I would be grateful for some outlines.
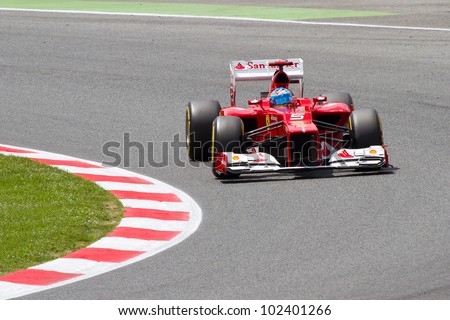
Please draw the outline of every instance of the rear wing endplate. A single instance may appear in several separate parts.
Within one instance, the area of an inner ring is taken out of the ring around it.
[[[276,66],[269,66],[269,63],[283,60],[294,63],[290,66],[286,66],[282,69],[289,77],[292,83],[298,83],[298,93],[295,94],[303,98],[303,60],[299,58],[291,58],[289,59],[268,59],[244,61],[245,60],[233,61],[230,64],[230,75],[231,79],[230,88],[230,97],[232,106],[236,106],[236,81],[248,81],[271,80],[275,72],[279,68]]]

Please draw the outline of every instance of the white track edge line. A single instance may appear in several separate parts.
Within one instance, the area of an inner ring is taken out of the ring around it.
[[[132,16],[151,17],[177,18],[198,19],[213,19],[218,20],[241,21],[257,22],[278,23],[296,24],[316,26],[334,26],[347,27],[370,28],[393,29],[423,31],[435,31],[450,32],[450,28],[417,27],[405,26],[382,25],[368,24],[346,23],[323,22],[309,21],[283,20],[269,19],[249,18],[231,17],[209,16],[182,15],[170,14],[135,13],[108,12],[94,11],[61,10],[28,9],[0,8],[0,11],[36,12],[47,13],[81,14],[100,15]]]

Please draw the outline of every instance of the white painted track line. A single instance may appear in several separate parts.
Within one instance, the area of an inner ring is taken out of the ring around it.
[[[293,24],[317,26],[346,27],[385,29],[412,30],[417,31],[431,31],[450,32],[450,28],[438,28],[426,27],[406,26],[384,25],[366,24],[346,23],[326,22],[286,20],[266,19],[249,18],[231,17],[209,16],[182,15],[168,14],[135,13],[107,12],[93,11],[49,10],[27,9],[0,8],[0,11],[36,12],[47,13],[72,14],[110,15],[121,16],[161,17],[170,18],[202,19],[226,20],[237,21],[263,22],[270,23],[280,23]]]

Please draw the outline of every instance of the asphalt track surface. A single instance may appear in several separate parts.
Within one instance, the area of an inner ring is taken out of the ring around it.
[[[24,297],[28,299],[450,299],[450,175],[448,171],[450,106],[450,32],[333,27],[146,17],[122,17],[14,12],[0,12],[0,135],[2,143],[46,150],[101,162],[112,160],[102,154],[102,146],[109,141],[123,141],[126,132],[134,142],[156,142],[155,159],[162,159],[161,143],[180,133],[184,138],[184,105],[192,99],[217,99],[224,105],[228,102],[229,60],[275,57],[301,57],[305,60],[306,96],[332,90],[348,91],[353,95],[357,108],[375,108],[380,112],[391,161],[400,170],[388,175],[340,175],[328,178],[267,177],[263,179],[243,179],[236,183],[225,183],[215,180],[207,167],[178,167],[173,160],[165,168],[139,167],[134,149],[129,169],[161,180],[185,191],[196,200],[203,210],[203,220],[197,232],[178,245],[146,260],[87,280]],[[367,23],[449,28],[448,9],[445,0],[428,5],[379,9],[403,12],[400,16],[365,18]],[[238,98],[249,97],[238,88]]]

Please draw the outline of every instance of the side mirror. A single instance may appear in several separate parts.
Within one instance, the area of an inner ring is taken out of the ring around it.
[[[261,100],[259,99],[250,99],[249,101],[248,99],[248,104],[249,106],[254,105],[261,105]]]
[[[327,100],[327,97],[325,96],[315,96],[313,99],[314,105],[320,105],[324,104]]]

